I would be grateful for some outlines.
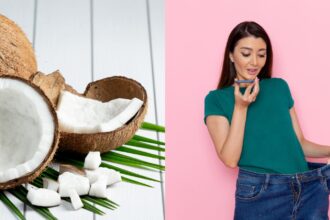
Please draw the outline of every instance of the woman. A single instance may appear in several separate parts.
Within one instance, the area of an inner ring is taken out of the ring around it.
[[[272,78],[272,49],[270,40],[264,29],[255,22],[242,22],[235,27],[229,37],[225,51],[221,77],[217,89],[209,92],[205,99],[205,115],[204,119],[220,160],[227,166],[231,168],[239,167],[239,172],[236,184],[234,219],[243,220],[274,219],[278,220],[293,219],[328,219],[328,198],[330,190],[330,164],[306,162],[305,157],[313,157],[318,158],[330,156],[330,147],[317,144],[305,139],[299,125],[294,106],[294,102],[287,82],[281,78]],[[254,80],[251,84],[240,80]]]

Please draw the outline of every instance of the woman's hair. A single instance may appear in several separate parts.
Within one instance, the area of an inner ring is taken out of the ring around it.
[[[263,39],[266,43],[267,51],[266,62],[264,66],[261,70],[258,76],[259,79],[271,78],[272,72],[272,62],[273,58],[271,42],[266,32],[260,25],[255,22],[251,21],[246,21],[239,24],[233,29],[228,38],[226,47],[224,55],[223,63],[220,80],[218,84],[218,89],[232,85],[236,76],[236,73],[234,63],[232,63],[229,57],[229,52],[233,53],[236,45],[239,40],[246,37],[253,36],[257,38],[259,37]]]

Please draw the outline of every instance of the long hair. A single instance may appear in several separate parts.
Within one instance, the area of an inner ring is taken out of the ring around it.
[[[237,25],[231,32],[228,38],[224,54],[223,63],[221,72],[221,76],[218,84],[217,89],[220,89],[232,85],[236,76],[236,72],[235,68],[234,63],[232,63],[229,57],[229,52],[233,53],[236,45],[239,40],[246,37],[253,36],[257,38],[261,38],[265,41],[267,49],[266,63],[258,75],[258,78],[261,80],[267,78],[271,78],[272,73],[272,69],[273,55],[271,43],[269,38],[266,32],[260,25],[255,22],[251,21],[246,21]]]

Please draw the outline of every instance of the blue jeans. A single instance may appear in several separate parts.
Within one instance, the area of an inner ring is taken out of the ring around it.
[[[236,184],[234,220],[322,220],[329,220],[328,216],[330,185],[330,164],[308,162],[309,171],[293,174],[263,174],[250,171],[240,168]]]

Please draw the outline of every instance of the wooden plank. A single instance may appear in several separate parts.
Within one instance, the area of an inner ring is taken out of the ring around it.
[[[86,85],[92,80],[91,71],[91,56],[90,1],[88,0],[60,0],[56,1],[50,0],[45,0],[41,1],[37,1],[37,15],[35,43],[35,48],[38,62],[39,70],[45,73],[49,73],[59,69],[65,78],[67,83],[76,88],[79,92],[83,92]],[[49,209],[58,219],[74,219],[78,214],[80,219],[93,219],[93,213],[82,209],[78,211],[73,210],[70,203],[62,201],[61,206]],[[40,215],[28,207],[26,215],[28,219],[43,219]]]
[[[145,120],[151,122],[155,123],[155,114],[152,75],[150,47],[149,42],[148,25],[147,8],[146,1],[142,0],[133,0],[111,1],[100,0],[94,2],[94,30],[93,34],[94,42],[94,73],[95,79],[98,79],[113,75],[123,75],[134,79],[140,82],[147,90],[149,100],[148,113]],[[164,218],[163,213],[161,187],[159,183],[149,183],[155,188],[148,188],[125,183],[121,183],[110,189],[111,194],[114,201],[120,203],[120,208],[103,217],[96,216],[96,219],[115,219],[156,220]],[[129,168],[129,169],[153,178],[159,179],[159,173]],[[155,132],[140,131],[139,134],[156,138]],[[148,160],[157,163],[159,160]]]
[[[17,25],[21,27],[32,44],[33,38],[33,34],[34,12],[34,0],[18,0],[14,1],[10,0],[2,0],[0,3],[0,9],[1,13],[10,19],[14,21]],[[0,203],[0,219],[5,219],[7,220],[16,219],[15,214],[10,211],[1,201]],[[13,202],[15,206],[17,206],[20,211],[24,214],[25,205],[10,193],[6,192],[7,197]]]
[[[148,5],[149,13],[149,30],[150,36],[149,38],[151,47],[152,61],[154,84],[155,89],[154,90],[156,99],[157,119],[157,124],[165,126],[165,2],[162,0],[154,0],[150,1],[147,1]],[[162,186],[163,206],[164,208],[165,198],[165,173],[162,173],[161,178],[163,182]],[[158,140],[165,141],[165,133],[158,133]],[[165,161],[161,161],[161,165],[165,165]]]
[[[83,92],[86,86],[91,80],[91,50],[90,17],[90,0],[60,0],[56,1],[50,0],[44,0],[42,1],[38,1],[37,14],[36,37],[36,42],[35,47],[39,66],[39,70],[46,73],[50,73],[57,69],[65,76],[66,82],[72,86],[80,92]]]

